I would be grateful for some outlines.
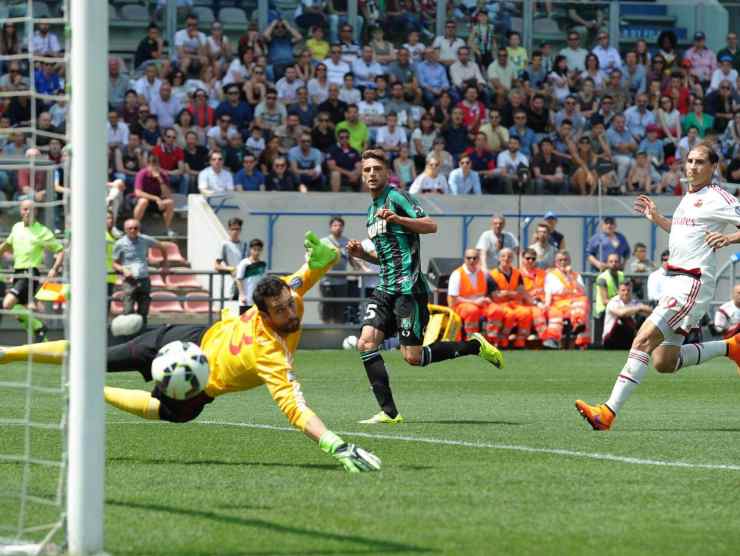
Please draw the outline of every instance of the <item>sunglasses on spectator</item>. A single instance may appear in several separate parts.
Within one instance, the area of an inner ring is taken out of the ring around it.
[[[534,260],[532,261],[536,260],[536,257],[530,256],[525,256],[524,259],[527,260]]]
[[[255,70],[253,73],[256,75],[260,75],[264,74],[264,71],[260,70]]]
[[[478,260],[479,258],[479,256],[466,256],[465,259],[468,260]]]

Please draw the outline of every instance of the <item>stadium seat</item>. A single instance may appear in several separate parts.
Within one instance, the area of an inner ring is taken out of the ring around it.
[[[181,254],[177,244],[164,241],[166,242],[161,242],[167,253],[169,264],[173,266],[189,266],[189,264],[185,258]],[[163,259],[158,248],[150,248],[148,254],[148,260],[150,264],[156,266],[160,265]]]
[[[169,263],[174,266],[189,266],[188,262],[182,255],[177,244],[172,242],[162,242],[166,250],[168,258]]]
[[[168,286],[162,278],[160,273],[154,273],[150,275],[150,283],[152,289],[166,289]]]
[[[185,274],[167,274],[165,282],[167,288],[181,290],[200,290],[202,286],[193,275]]]
[[[220,9],[218,16],[219,21],[225,24],[234,25],[246,25],[248,21],[245,12],[241,8],[229,7],[225,7]]]
[[[35,1],[32,3],[33,17],[36,18],[51,18],[51,12],[48,6],[45,2]]]
[[[150,308],[150,313],[154,314],[169,313],[183,313],[183,308],[175,293],[164,291],[153,292]]]
[[[206,299],[208,296],[208,292],[204,291],[196,291],[185,294],[184,309],[187,313],[205,314],[210,312],[210,302]]]
[[[122,19],[133,21],[148,22],[150,18],[149,12],[145,6],[137,4],[126,4],[120,7],[119,13]]]
[[[210,25],[215,19],[213,11],[210,7],[202,6],[197,6],[192,9],[192,13],[193,13],[198,17],[199,25]]]

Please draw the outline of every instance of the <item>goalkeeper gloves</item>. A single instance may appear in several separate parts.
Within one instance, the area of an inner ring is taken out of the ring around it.
[[[332,432],[327,430],[319,440],[319,445],[322,450],[336,458],[348,472],[353,473],[372,471],[381,469],[381,460],[373,454],[353,444],[349,444],[343,441],[339,436]]]
[[[313,231],[307,231],[305,235],[304,245],[307,252],[307,261],[309,268],[313,270],[327,267],[338,259],[338,252],[334,247],[320,240]]]

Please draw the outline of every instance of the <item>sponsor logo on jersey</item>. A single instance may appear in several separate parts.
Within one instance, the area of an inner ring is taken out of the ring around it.
[[[702,199],[698,199],[693,205],[694,207],[698,208],[702,206],[703,205],[703,201]]]
[[[694,218],[681,216],[673,216],[672,223],[674,225],[691,226],[695,226],[698,224]]]
[[[387,232],[387,222],[382,219],[376,218],[373,223],[368,226],[368,237],[372,239],[377,236],[383,234]]]

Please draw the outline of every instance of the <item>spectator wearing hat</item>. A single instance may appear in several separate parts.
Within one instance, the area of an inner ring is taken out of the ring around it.
[[[719,90],[720,84],[724,81],[728,81],[733,91],[736,91],[736,84],[738,76],[738,71],[733,68],[733,57],[729,54],[721,54],[718,59],[719,63],[719,67],[713,72],[707,93]]]
[[[563,234],[556,230],[558,219],[558,217],[556,213],[552,211],[547,211],[544,215],[543,219],[549,228],[549,234],[548,241],[559,250],[562,250],[566,249],[565,244],[565,239]]]
[[[701,83],[705,89],[709,83],[713,73],[717,67],[717,59],[715,54],[711,49],[707,48],[705,43],[706,37],[704,32],[699,31],[694,34],[694,41],[693,46],[686,51],[683,59],[691,63],[690,73],[696,77]]]
[[[722,134],[733,119],[740,97],[737,92],[733,91],[732,84],[727,80],[722,80],[718,89],[708,94],[705,98],[705,111],[714,118],[713,129],[717,134]]]
[[[720,50],[717,54],[718,58],[728,55],[732,58],[732,66],[735,70],[740,71],[740,51],[738,48],[738,40],[737,33],[731,30],[726,37],[726,47]]]
[[[628,259],[631,252],[629,244],[624,235],[616,231],[617,227],[616,222],[614,217],[608,216],[603,218],[602,229],[591,237],[588,242],[587,247],[588,260],[591,265],[593,270],[601,272],[607,268],[607,260],[610,254],[614,254],[618,255],[622,263]]]

